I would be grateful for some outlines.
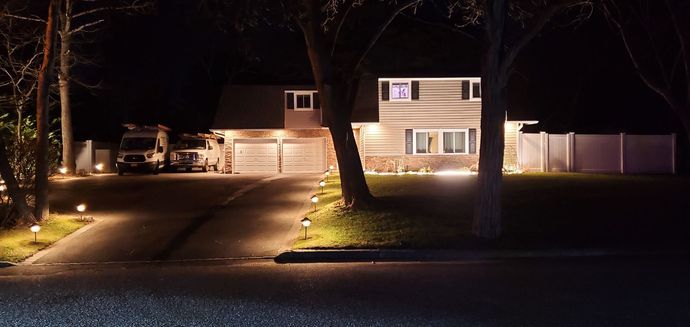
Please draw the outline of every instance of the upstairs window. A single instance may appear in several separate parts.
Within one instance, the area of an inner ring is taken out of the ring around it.
[[[391,100],[409,100],[410,98],[410,83],[408,82],[392,82],[391,85],[390,96]]]
[[[320,109],[320,106],[318,94],[316,91],[286,91],[285,94],[286,103],[285,106],[286,109],[293,109],[297,111],[310,111],[314,109]]]

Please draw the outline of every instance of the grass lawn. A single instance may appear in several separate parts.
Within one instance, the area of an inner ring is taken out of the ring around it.
[[[37,242],[34,242],[34,234],[25,226],[9,230],[0,230],[0,261],[19,262],[27,258],[35,253],[70,234],[88,223],[79,221],[74,215],[51,214],[49,219],[41,223],[41,230],[37,235]]]
[[[682,247],[687,248],[690,243],[690,179],[686,176],[632,176],[585,174],[564,174],[549,173],[504,176],[503,208],[504,212],[504,235],[498,242],[482,243],[472,237],[471,228],[476,176],[419,176],[415,175],[393,176],[367,175],[368,184],[372,192],[381,202],[381,206],[375,210],[352,212],[340,210],[336,203],[340,195],[340,187],[337,176],[332,176],[320,200],[317,212],[307,215],[313,221],[306,241],[301,233],[294,245],[295,249],[316,248],[519,248],[527,249],[554,248],[621,247],[625,248]]]

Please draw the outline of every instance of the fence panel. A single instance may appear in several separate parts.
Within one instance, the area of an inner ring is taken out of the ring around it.
[[[567,138],[567,134],[548,134],[548,171],[555,172],[564,172],[568,171]]]
[[[628,135],[625,139],[625,173],[673,173],[673,161],[674,159],[672,135]]]
[[[542,171],[541,162],[541,134],[521,134],[519,153],[520,166],[522,170],[527,171]]]
[[[584,135],[577,135],[576,133],[574,143],[574,170],[578,172],[620,172],[621,162],[620,135],[604,135],[600,134]]]

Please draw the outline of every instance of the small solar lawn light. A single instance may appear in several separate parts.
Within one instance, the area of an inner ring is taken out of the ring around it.
[[[41,230],[41,226],[36,223],[34,223],[30,228],[31,232],[33,232],[35,237],[35,238],[34,242],[37,243],[37,233]]]
[[[83,204],[79,204],[76,208],[77,210],[80,214],[80,220],[83,220],[83,213],[84,213],[86,209],[86,205],[82,203]]]
[[[68,171],[66,167],[60,167],[58,170],[60,174],[65,175],[67,172]]]
[[[330,171],[326,171],[325,174],[326,178],[326,182],[328,182],[328,179],[330,175]]]
[[[313,211],[315,212],[317,210],[316,205],[318,201],[318,197],[315,195],[314,194],[311,198],[311,203],[312,201],[314,209]]]
[[[104,168],[104,164],[103,163],[99,163],[94,166],[96,170],[100,173],[102,172]]]
[[[304,227],[305,231],[305,235],[304,238],[306,241],[307,237],[307,230],[311,223],[311,220],[308,218],[306,217],[302,219],[301,222]]]
[[[322,179],[319,183],[319,185],[321,189],[321,194],[325,193],[324,192],[324,188],[326,184],[327,183],[323,180]]]

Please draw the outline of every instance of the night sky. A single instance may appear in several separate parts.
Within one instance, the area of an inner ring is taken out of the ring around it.
[[[310,83],[311,75],[301,34],[283,26],[260,26],[237,33],[213,16],[197,7],[194,1],[162,1],[154,14],[142,16],[112,16],[99,38],[86,46],[91,51],[101,49],[101,67],[78,68],[79,74],[103,79],[102,88],[90,92],[74,87],[75,132],[77,140],[88,139],[117,141],[124,129],[119,125],[124,122],[159,122],[169,125],[177,132],[205,131],[211,125],[221,86],[227,83]],[[681,130],[663,101],[643,85],[635,73],[618,37],[600,16],[595,16],[578,26],[563,27],[559,24],[547,26],[540,37],[533,41],[518,58],[515,72],[509,84],[509,117],[519,119],[535,119],[541,121],[530,131],[565,132],[590,132],[667,133]],[[407,17],[398,17],[368,58],[367,70],[374,73],[416,76],[478,76],[481,62],[481,42],[440,27],[420,23]]]

